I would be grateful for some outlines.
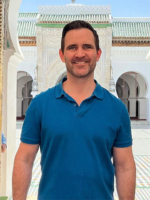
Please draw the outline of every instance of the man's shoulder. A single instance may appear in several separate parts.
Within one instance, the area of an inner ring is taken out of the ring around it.
[[[55,97],[55,86],[51,88],[50,88],[45,91],[41,92],[41,93],[36,95],[32,100],[28,108],[27,112],[35,112],[35,110],[40,113],[44,111],[43,110],[47,109],[48,106],[52,104],[52,102],[54,102],[56,98]]]
[[[121,101],[122,100],[118,98],[108,91],[107,89],[103,88],[104,96],[105,101],[107,101],[107,102],[112,104],[113,105],[122,108],[120,107],[125,107],[124,103]]]
[[[47,90],[40,93],[35,96],[34,101],[44,101],[48,99],[56,97],[55,96],[55,88],[56,86],[53,87],[48,89]]]

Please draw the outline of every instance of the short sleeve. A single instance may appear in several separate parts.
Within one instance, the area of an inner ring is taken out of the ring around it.
[[[126,107],[123,103],[123,106],[120,118],[120,125],[114,142],[114,147],[124,148],[132,145],[132,138],[131,131],[130,118]]]
[[[32,144],[40,144],[41,122],[41,116],[39,111],[38,106],[37,98],[35,97],[31,102],[26,112],[25,119],[23,125],[21,136],[21,140],[23,143]]]

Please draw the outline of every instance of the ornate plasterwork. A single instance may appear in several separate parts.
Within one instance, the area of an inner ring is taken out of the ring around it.
[[[9,0],[5,0],[4,2],[3,0],[4,10],[4,15],[3,13],[4,17],[4,50],[8,49],[9,48],[14,49],[10,36],[8,24],[8,12],[9,4]]]
[[[58,52],[59,52],[61,39],[62,29],[63,28],[47,28],[37,27],[37,43],[38,65],[38,81],[39,87],[38,85],[39,92],[40,92],[54,86],[57,82],[59,78],[66,70],[65,64],[60,60]],[[110,59],[111,55],[112,35],[112,31],[111,27],[106,27],[108,28],[98,28],[96,29],[99,36],[100,42],[100,46],[102,50],[102,54],[101,58],[97,63],[94,75],[95,79],[104,87],[109,90],[110,74]]]
[[[60,28],[55,29],[57,28],[48,29],[50,28],[43,28],[43,32],[42,30],[44,38],[49,38],[48,40],[46,39],[43,40],[43,46],[46,47],[56,48],[60,48],[61,39],[62,29]]]
[[[25,60],[24,58],[24,62],[33,63],[37,62],[37,50],[35,49],[36,50],[31,50],[27,49],[29,50],[25,49],[27,50],[22,49],[22,53],[23,53]]]
[[[47,88],[55,86],[57,82],[59,77],[66,72],[66,68],[64,62],[63,64],[59,57],[58,55],[51,63],[49,63],[47,71]]]
[[[104,87],[109,90],[109,84],[111,75],[110,72],[110,60],[111,54],[112,36],[112,31],[111,27],[107,27],[109,28],[100,29],[96,29],[97,32],[99,37],[100,43],[100,47],[102,51],[101,59],[100,60],[97,64],[95,71],[95,77],[98,82]]]
[[[35,50],[36,51],[31,50],[33,51],[27,50],[28,51],[22,50],[23,54],[25,58],[30,58],[28,57],[35,59],[32,57],[37,57],[37,51]]]
[[[39,6],[39,13],[42,14],[58,14],[56,15],[63,14],[80,14],[110,14],[111,12],[111,7],[109,6],[94,5],[90,5],[74,4],[66,4],[68,5],[58,6],[60,5],[56,6]]]

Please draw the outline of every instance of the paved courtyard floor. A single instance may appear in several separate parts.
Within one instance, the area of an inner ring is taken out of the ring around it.
[[[134,157],[136,164],[136,169],[137,173],[136,178],[137,176],[136,183],[136,200],[150,200],[150,124],[142,124],[134,122],[131,122],[132,126],[133,146],[133,151]],[[40,165],[40,152],[37,153],[36,159],[34,163],[32,180],[28,194],[28,200],[37,200],[37,195],[40,177],[41,176]],[[16,138],[16,150],[18,149],[20,142],[20,135],[22,126],[22,122],[17,121]],[[118,199],[116,189],[115,190],[114,194],[115,200],[117,200]]]

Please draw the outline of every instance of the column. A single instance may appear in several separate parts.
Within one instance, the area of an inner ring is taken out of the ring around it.
[[[17,86],[16,88],[17,82],[17,70],[18,64],[22,61],[21,57],[12,50],[6,50],[4,56],[4,71],[3,96],[3,131],[6,136],[7,140],[7,148],[6,152],[2,155],[2,174],[2,184],[0,189],[0,193],[1,195],[10,197],[12,194],[12,175],[14,159],[16,151],[16,146],[15,142],[16,136],[16,94]]]

